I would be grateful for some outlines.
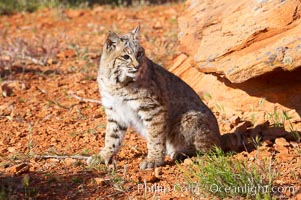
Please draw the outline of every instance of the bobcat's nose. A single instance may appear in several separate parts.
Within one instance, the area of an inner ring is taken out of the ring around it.
[[[134,68],[137,69],[138,69],[139,65],[139,63],[136,59],[132,59],[132,63],[131,63]]]
[[[133,64],[130,70],[130,71],[135,72],[137,72],[139,68],[139,66],[135,66]]]

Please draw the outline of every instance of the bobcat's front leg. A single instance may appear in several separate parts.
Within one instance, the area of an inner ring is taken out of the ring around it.
[[[144,119],[144,120],[147,130],[147,148],[148,152],[147,156],[140,164],[140,169],[154,168],[156,167],[164,164],[165,152],[166,131],[167,127],[166,125],[165,112],[160,108],[156,109],[154,109],[153,112],[144,115],[148,117]]]
[[[124,138],[125,133],[127,129],[128,128],[124,126],[112,117],[108,116],[107,117],[107,121],[105,139],[105,144],[104,148],[100,151],[98,155],[103,162],[107,165],[110,162],[112,157],[116,154],[119,149]],[[87,162],[90,164],[93,162],[93,157],[90,157]]]

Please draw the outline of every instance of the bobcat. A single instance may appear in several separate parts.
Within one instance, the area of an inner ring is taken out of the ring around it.
[[[131,32],[120,36],[113,32],[109,32],[104,45],[99,68],[97,80],[107,120],[105,139],[105,147],[99,152],[98,156],[108,165],[112,157],[119,149],[123,140],[128,127],[132,127],[146,139],[148,152],[147,156],[140,164],[140,169],[153,168],[164,164],[165,155],[169,155],[174,160],[180,159],[184,156],[193,156],[197,152],[206,153],[214,145],[221,146],[221,138],[216,118],[207,106],[202,102],[197,94],[184,82],[179,78],[162,67],[150,60],[145,54],[145,50],[140,44],[139,37],[140,25]],[[93,162],[94,157],[89,157],[88,163]]]

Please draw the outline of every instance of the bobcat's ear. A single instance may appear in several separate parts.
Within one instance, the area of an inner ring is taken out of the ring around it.
[[[106,49],[107,50],[111,51],[111,50],[115,49],[117,44],[120,42],[120,38],[119,37],[116,33],[109,31],[106,41],[105,45]]]
[[[139,39],[140,29],[141,29],[140,24],[132,31],[133,37],[134,39],[138,40]]]

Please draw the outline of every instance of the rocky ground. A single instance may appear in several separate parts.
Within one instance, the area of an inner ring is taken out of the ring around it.
[[[121,33],[128,32],[140,23],[142,27],[142,42],[149,57],[167,68],[171,67],[179,55],[177,35],[178,31],[177,20],[183,10],[184,4],[128,8],[96,7],[92,9],[80,10],[47,9],[28,14],[18,14],[0,17],[0,62],[2,78],[0,104],[0,197],[4,199],[126,199],[207,199],[218,198],[199,190],[188,184],[184,171],[190,168],[193,159],[186,159],[183,163],[175,164],[167,160],[167,164],[154,170],[139,171],[139,163],[146,154],[146,142],[132,130],[128,131],[124,144],[113,164],[108,167],[103,165],[88,167],[84,161],[73,158],[45,157],[51,155],[90,155],[98,152],[104,143],[105,117],[102,106],[97,102],[88,102],[77,97],[99,100],[100,98],[96,82],[97,69],[102,45],[109,29]],[[263,134],[264,141],[252,148],[235,155],[235,159],[246,159],[250,162],[257,162],[262,159],[271,158],[271,169],[278,172],[273,184],[278,187],[293,186],[293,190],[283,190],[274,194],[279,198],[291,198],[300,199],[301,159],[301,144],[282,128],[270,129],[260,127],[255,132],[244,116],[251,113],[237,113],[237,116],[230,117],[223,113],[224,109],[208,96],[204,95],[204,99],[216,114],[223,134],[238,129],[247,134]],[[290,122],[286,118],[280,125],[290,126]],[[271,124],[277,120],[274,113],[269,119]],[[260,113],[260,106],[256,109]],[[294,121],[295,125],[301,122]],[[252,123],[256,124],[256,118]]]

